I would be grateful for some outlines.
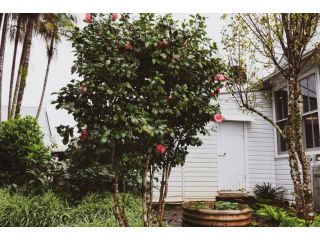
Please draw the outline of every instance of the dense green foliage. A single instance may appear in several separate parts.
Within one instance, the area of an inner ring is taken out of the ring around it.
[[[3,122],[0,126],[0,172],[1,184],[13,187],[20,186],[24,186],[27,192],[37,192],[47,188],[58,163],[51,158],[49,148],[44,145],[43,140],[43,135],[36,119],[30,116],[20,117]]]
[[[168,155],[175,154],[174,165],[182,164],[187,153],[186,146],[201,144],[197,134],[206,132],[205,126],[218,110],[218,106],[210,104],[213,91],[222,86],[221,82],[212,80],[215,75],[221,71],[220,59],[213,57],[216,50],[216,44],[206,37],[204,18],[198,15],[191,18],[189,22],[184,22],[181,27],[170,15],[156,17],[154,14],[141,14],[139,19],[132,19],[124,13],[118,21],[114,22],[109,14],[92,14],[91,23],[82,30],[75,31],[72,38],[76,59],[73,69],[83,80],[73,80],[58,93],[57,108],[65,109],[72,114],[77,122],[77,132],[81,134],[80,138],[73,138],[70,147],[77,162],[86,165],[96,162],[107,164],[111,162],[111,156],[121,160],[124,170],[136,168],[141,160],[140,156],[146,154],[149,149],[154,149],[155,145],[160,142],[169,148]],[[68,126],[61,126],[58,130],[64,138],[66,144],[73,135],[73,129]],[[159,163],[161,158],[152,150]],[[138,160],[134,163],[135,155]],[[178,140],[179,145],[175,144]]]
[[[102,226],[107,227],[119,225],[115,218],[113,212],[113,200],[111,194],[90,194],[77,204],[68,204],[68,202],[62,200],[50,192],[32,197],[23,196],[19,193],[11,193],[7,190],[1,188],[0,193],[0,227],[44,227],[67,226]],[[132,226],[142,226],[143,224],[141,218],[142,211],[140,199],[134,196],[129,194],[126,199],[127,215]]]
[[[218,201],[215,205],[215,209],[220,210],[238,210],[239,208],[239,204],[236,202],[219,201]]]
[[[161,182],[164,187],[172,167],[183,165],[188,151],[188,146],[201,146],[200,134],[208,134],[207,125],[220,110],[216,99],[225,79],[221,74],[223,70],[221,61],[217,56],[216,43],[207,37],[205,18],[197,14],[180,24],[170,15],[141,14],[136,19],[127,14],[122,14],[120,18],[111,14],[92,14],[87,20],[88,25],[81,29],[76,29],[71,39],[75,56],[72,72],[77,74],[77,79],[74,79],[57,93],[57,99],[54,103],[58,109],[65,109],[72,115],[77,123],[76,127],[60,126],[57,130],[64,139],[64,143],[69,143],[68,153],[70,157],[70,163],[79,169],[98,168],[98,164],[109,171],[109,176],[116,181],[125,176],[127,182],[141,183],[143,193],[148,187],[149,195],[152,190],[146,179],[156,171],[165,169],[165,179]],[[73,136],[74,132],[78,132],[81,137]],[[162,187],[160,192],[167,192]]]
[[[299,218],[294,214],[290,212],[288,212],[280,208],[268,205],[261,205],[261,209],[260,207],[256,212],[256,215],[261,218],[265,220],[265,221],[272,226],[289,227],[304,227],[308,226],[315,227],[319,227],[320,225],[320,216],[315,216],[313,220],[311,222],[307,222],[303,219]]]
[[[273,202],[278,201],[276,200],[281,200],[283,196],[285,190],[280,186],[272,186],[272,184],[263,182],[261,185],[258,184],[255,186],[254,193],[257,198],[263,200],[269,200]]]

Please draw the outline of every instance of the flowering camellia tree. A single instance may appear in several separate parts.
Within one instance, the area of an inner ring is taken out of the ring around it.
[[[151,221],[151,212],[153,200],[153,185],[155,173],[162,172],[157,225],[162,225],[165,200],[168,189],[168,180],[172,167],[184,164],[188,146],[197,146],[201,144],[199,134],[207,134],[205,126],[211,121],[221,122],[223,118],[219,113],[219,107],[215,101],[225,80],[220,59],[215,56],[217,46],[206,35],[205,18],[199,15],[191,16],[189,20],[180,24],[169,15],[159,16],[152,14],[142,14],[137,18],[130,18],[130,14],[91,14],[86,16],[87,25],[84,29],[75,31],[72,38],[76,59],[72,68],[82,80],[73,80],[58,93],[57,108],[65,109],[72,114],[77,122],[77,128],[81,138],[72,138],[73,127],[62,126],[58,129],[66,142],[71,138],[69,149],[77,153],[78,158],[91,156],[90,161],[109,165],[114,181],[114,193],[115,215],[121,225],[129,226],[125,213],[124,200],[119,200],[119,179],[124,179],[133,172],[140,176],[144,226],[149,226]]]

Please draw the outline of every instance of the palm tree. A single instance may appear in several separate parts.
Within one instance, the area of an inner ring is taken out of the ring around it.
[[[22,28],[24,16],[24,14],[12,14],[12,19],[15,24],[13,27],[12,34],[11,32],[11,37],[12,41],[14,38],[14,49],[12,62],[11,69],[10,86],[9,91],[8,110],[8,119],[10,118],[11,114],[12,102],[12,98],[14,82],[15,70],[16,66],[17,52],[19,42],[21,39],[23,28]]]
[[[7,13],[3,15],[5,16],[4,17],[2,31],[0,49],[0,122],[1,124],[2,115],[1,117],[2,107],[2,85],[3,69],[4,59],[6,44],[7,34],[7,30],[10,13]],[[2,20],[2,15],[1,18]]]
[[[1,30],[2,23],[3,13],[0,13],[0,32]]]
[[[63,14],[43,14],[42,19],[40,26],[39,32],[44,38],[46,42],[47,50],[47,55],[48,59],[42,92],[40,101],[36,117],[39,118],[39,117],[43,103],[44,98],[47,85],[50,67],[52,59],[54,53],[55,45],[61,40],[61,36],[65,36],[68,31],[74,29],[75,17],[70,14]]]
[[[24,91],[26,85],[26,81],[28,73],[29,62],[30,58],[30,53],[32,42],[34,30],[37,26],[40,15],[39,13],[34,13],[30,14],[25,14],[26,19],[25,24],[26,24],[26,28],[23,42],[23,46],[20,61],[18,73],[17,77],[12,105],[10,113],[11,113],[11,118],[15,117],[19,115],[23,97]]]

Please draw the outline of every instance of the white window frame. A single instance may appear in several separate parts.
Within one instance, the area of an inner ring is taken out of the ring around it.
[[[299,81],[313,74],[315,74],[316,83],[317,95],[317,111],[311,111],[307,113],[307,114],[311,114],[313,112],[318,112],[318,116],[319,127],[320,125],[320,83],[319,78],[320,76],[319,67],[317,66],[306,72],[300,76],[299,77]],[[284,158],[289,156],[287,151],[285,152],[279,152],[278,149],[278,142],[277,131],[274,127],[274,141],[275,145],[274,146],[275,154],[275,158]],[[275,97],[275,91],[279,90],[287,86],[286,82],[278,86],[277,87],[272,89],[272,96],[273,102],[272,100],[273,116],[273,121],[276,122]],[[319,154],[320,152],[320,148],[313,148],[311,149],[306,149],[306,155],[310,155]],[[306,115],[306,114],[302,114],[302,116]]]

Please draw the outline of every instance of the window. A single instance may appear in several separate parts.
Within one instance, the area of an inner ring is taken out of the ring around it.
[[[301,80],[301,91],[303,99],[303,126],[305,145],[306,148],[315,148],[320,147],[319,140],[319,123],[318,114],[317,97],[316,80],[315,73]]]
[[[275,92],[276,120],[277,125],[281,128],[280,129],[284,130],[286,123],[287,119],[288,107],[287,109],[288,103],[288,93],[286,88],[284,88],[280,90]],[[279,133],[277,133],[278,150],[279,152],[283,152],[287,151],[288,147],[287,146],[286,140],[281,137]]]
[[[317,96],[316,79],[315,74],[313,74],[301,80],[300,84],[301,86],[301,92],[303,100],[302,128],[303,132],[305,148],[308,149],[316,148],[320,147],[319,134],[319,126]],[[286,124],[288,111],[287,105],[288,103],[288,97],[287,88],[283,88],[275,92],[275,101],[276,121],[277,125],[282,129],[284,129]],[[277,132],[278,152],[284,152],[288,150],[288,147],[286,142]]]

